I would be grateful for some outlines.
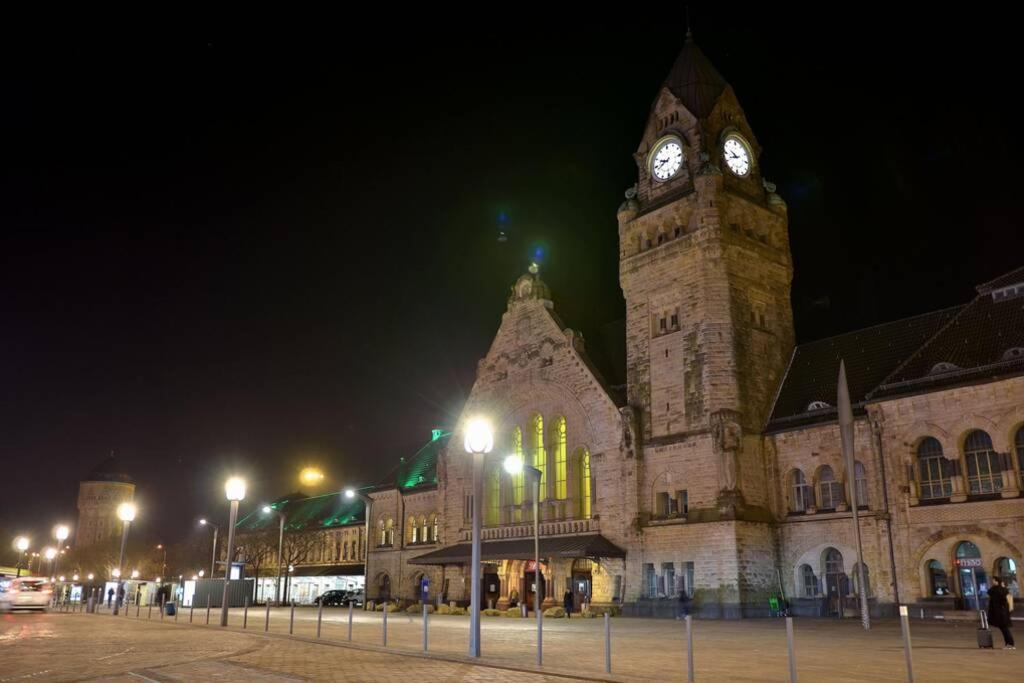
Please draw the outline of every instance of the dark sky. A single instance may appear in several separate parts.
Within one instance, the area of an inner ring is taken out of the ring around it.
[[[10,42],[3,48],[0,169],[0,488],[0,529],[6,537],[73,519],[78,480],[114,449],[138,480],[142,530],[170,541],[189,533],[196,515],[226,515],[221,486],[227,473],[240,471],[253,481],[249,503],[292,489],[298,464],[320,461],[336,484],[374,480],[427,439],[432,426],[452,424],[503,311],[508,290],[539,243],[547,253],[544,271],[563,319],[596,341],[624,311],[617,279],[616,209],[636,173],[632,158],[650,106],[683,41],[682,9],[655,18],[509,16],[470,28],[427,14],[400,22],[384,16],[303,31],[192,29],[169,35]],[[762,167],[789,204],[797,336],[803,341],[964,301],[976,284],[1021,264],[1016,88],[1020,61],[1011,27],[962,15],[838,17],[742,10],[693,8],[696,40],[734,88],[764,149]],[[503,213],[511,239],[496,240]]]

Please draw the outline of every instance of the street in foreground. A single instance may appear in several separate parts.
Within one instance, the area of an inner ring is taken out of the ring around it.
[[[386,681],[390,680],[513,681],[567,680],[561,676],[618,680],[685,679],[685,644],[681,621],[618,618],[613,620],[613,676],[603,674],[603,626],[600,620],[548,620],[545,624],[545,675],[533,671],[532,626],[529,620],[492,618],[483,620],[483,666],[465,662],[467,618],[433,616],[429,623],[431,657],[402,655],[422,649],[422,621],[399,612],[388,617],[388,652],[382,651],[382,614],[356,612],[353,631],[355,647],[339,646],[347,637],[347,609],[325,610],[322,630],[325,643],[315,643],[316,610],[296,609],[294,628],[296,638],[288,638],[289,613],[286,609],[272,611],[269,636],[263,635],[263,610],[250,611],[247,632],[241,632],[242,611],[232,611],[230,629],[202,625],[206,616],[196,611],[194,627],[187,624],[187,612],[180,614],[178,623],[141,611],[140,617],[78,614],[0,615],[0,682],[21,680],[226,681]],[[906,681],[898,621],[881,621],[867,634],[856,621],[796,620],[797,664],[801,681]],[[740,622],[694,621],[696,680],[743,681],[788,681],[785,631],[782,620],[749,620]],[[967,671],[974,680],[1015,680],[1022,663],[1019,652],[1003,650],[997,633],[995,650],[977,650],[973,626],[916,621],[912,623],[915,674],[918,681],[959,681]]]

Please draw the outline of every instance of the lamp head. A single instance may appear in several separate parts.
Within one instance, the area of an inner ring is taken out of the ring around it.
[[[16,548],[21,552],[25,552],[29,547],[30,541],[27,537],[21,536],[16,539],[15,544]]]
[[[88,573],[88,578],[91,582],[94,578],[94,574],[92,573],[91,573],[89,575]]]
[[[205,570],[201,570],[197,573],[200,578],[204,576],[205,576]]]
[[[117,511],[118,518],[124,522],[132,522],[137,514],[137,508],[135,504],[130,502],[123,502],[118,506]]]
[[[523,472],[524,463],[522,458],[514,454],[506,457],[503,464],[505,471],[510,474],[517,475]]]
[[[44,555],[47,560],[52,560],[56,557],[57,553],[56,548],[49,547],[44,550]]]
[[[269,505],[265,505],[264,507],[263,505],[262,512],[265,514],[269,514],[272,512],[273,508]]]
[[[240,501],[244,499],[246,491],[246,484],[245,480],[239,477],[230,477],[225,483],[225,490],[226,496],[229,501]]]
[[[468,453],[475,454],[485,454],[490,452],[493,447],[493,432],[490,424],[486,419],[480,418],[473,418],[467,424],[465,430],[465,448]]]
[[[69,536],[69,527],[65,525],[59,525],[55,527],[54,532],[55,537],[59,540],[62,541],[66,540]]]
[[[119,578],[121,575],[121,570],[117,568],[115,568],[112,572],[112,576],[115,578]]]

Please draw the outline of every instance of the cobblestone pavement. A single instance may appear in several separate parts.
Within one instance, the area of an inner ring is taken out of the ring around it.
[[[293,639],[288,637],[290,611],[271,609],[269,636],[264,636],[264,609],[249,610],[246,632],[242,632],[243,610],[233,610],[229,629],[205,625],[205,610],[196,610],[191,629],[188,609],[179,614],[177,628],[171,618],[149,620],[144,607],[139,618],[128,616],[51,614],[39,616],[3,615],[0,620],[0,683],[10,680],[70,680],[107,675],[103,680],[161,681],[244,680],[254,683],[270,680],[382,681],[426,677],[422,680],[503,681],[566,680],[557,676],[618,680],[686,680],[685,629],[682,621],[612,618],[612,676],[605,676],[603,620],[551,619],[544,621],[544,674],[540,676],[535,667],[535,621],[484,616],[482,643],[484,667],[469,662],[467,655],[468,618],[432,615],[429,622],[430,658],[422,657],[422,618],[396,612],[388,616],[388,649],[383,648],[383,614],[353,612],[353,646],[348,646],[348,609],[324,609],[320,643],[316,643],[316,609],[296,608]],[[855,621],[796,619],[795,626],[796,657],[800,682],[907,681],[899,621],[876,621],[868,634]],[[789,681],[785,628],[783,620],[711,621],[693,621],[696,680],[735,681]],[[931,621],[911,621],[916,681],[1019,680],[1024,654],[1002,649],[1001,636],[995,632],[996,650],[977,650],[974,624],[957,625]],[[210,621],[217,624],[216,609]]]

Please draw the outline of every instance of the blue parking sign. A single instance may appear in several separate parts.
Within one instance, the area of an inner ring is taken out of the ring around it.
[[[428,594],[429,590],[429,579],[424,576],[421,580],[421,593],[424,595]]]

